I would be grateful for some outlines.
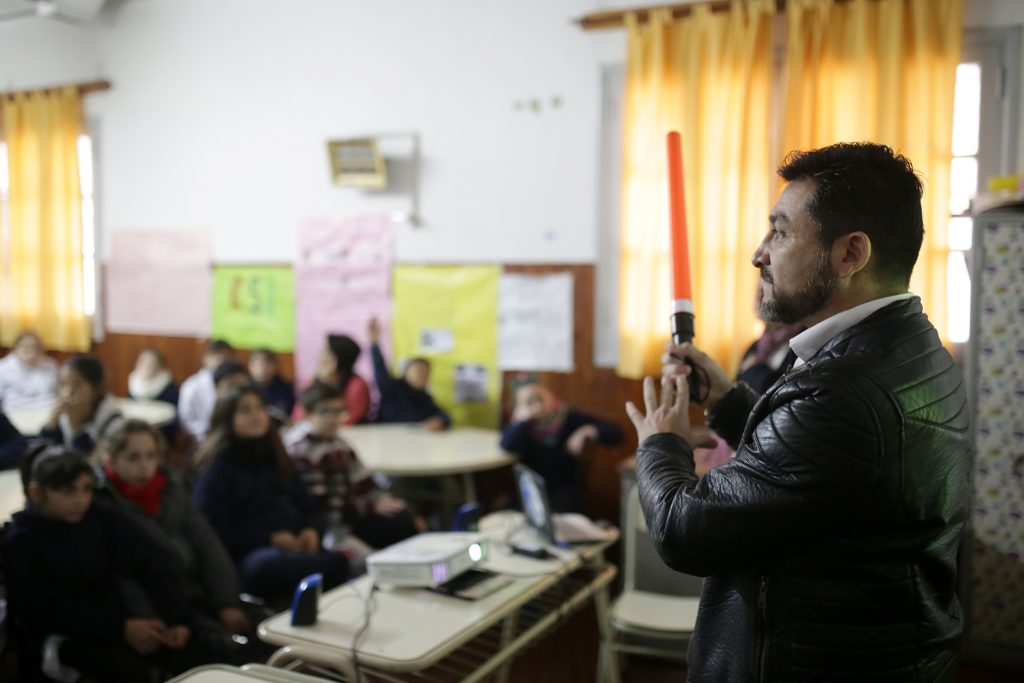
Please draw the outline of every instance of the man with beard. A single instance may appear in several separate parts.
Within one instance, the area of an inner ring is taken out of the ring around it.
[[[706,576],[695,633],[690,644],[690,682],[755,681],[953,681],[962,614],[956,592],[956,553],[968,510],[967,408],[961,376],[907,284],[922,241],[921,184],[908,159],[879,144],[842,144],[790,155],[778,173],[788,182],[770,216],[770,229],[752,258],[761,275],[760,313],[765,320],[807,327],[789,342],[798,360],[761,398],[742,384],[732,384],[721,367],[692,345],[669,346],[659,399],[653,378],[644,381],[645,410],[626,404],[640,440],[636,468],[641,502],[649,529],[665,562],[679,571]],[[687,368],[675,359],[686,357],[702,367],[709,377],[708,424],[737,448],[736,458],[697,479],[691,449],[703,441],[688,420]]]

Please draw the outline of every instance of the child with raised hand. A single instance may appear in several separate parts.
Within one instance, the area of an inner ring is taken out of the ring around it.
[[[99,360],[92,356],[76,355],[66,360],[59,370],[58,402],[47,425],[40,432],[40,438],[46,441],[62,444],[88,455],[92,453],[98,441],[123,420],[115,399],[107,393],[105,371]]]
[[[377,422],[397,422],[420,423],[426,430],[439,431],[449,428],[451,420],[447,413],[437,405],[427,390],[430,376],[430,362],[424,358],[414,358],[407,363],[402,377],[396,378],[391,375],[379,346],[381,327],[377,319],[372,318],[368,327],[375,378],[380,394],[380,404],[377,416]]]
[[[349,445],[338,433],[343,421],[345,410],[344,396],[337,387],[315,382],[301,397],[306,419],[287,431],[284,440],[292,461],[321,503],[332,527],[345,523],[362,542],[376,548],[386,547],[426,529],[425,521],[411,514],[405,501],[377,489],[369,472],[364,469]],[[343,539],[340,547],[346,547]]]
[[[234,565],[216,533],[193,505],[185,489],[163,462],[164,444],[160,431],[143,421],[131,419],[126,421],[104,438],[97,447],[97,456],[102,464],[105,477],[98,490],[98,496],[124,510],[134,517],[146,531],[170,553],[179,557],[179,578],[189,599],[196,608],[216,619],[228,633],[238,634],[248,632],[251,626],[240,607],[238,578]]]
[[[5,564],[10,608],[14,623],[49,666],[57,664],[98,680],[135,682],[149,680],[155,666],[175,674],[210,660],[202,646],[192,638],[193,611],[176,576],[175,559],[124,513],[92,498],[96,475],[84,455],[62,446],[40,446],[28,454],[20,466],[28,507],[15,515],[5,534]],[[124,603],[122,585],[125,580],[139,585],[157,613],[149,618],[136,617]]]
[[[7,409],[46,405],[57,399],[57,362],[45,355],[41,339],[35,332],[23,331],[15,338],[11,352],[0,360],[0,407]]]
[[[295,470],[267,410],[261,390],[252,384],[230,389],[218,399],[211,422],[210,434],[197,453],[196,460],[203,473],[193,488],[193,500],[218,534],[238,567],[244,591],[271,599],[288,597],[302,578],[314,573],[323,573],[325,587],[332,587],[344,581],[348,574],[348,563],[343,555],[325,551],[321,546],[323,520],[316,502]]]
[[[501,446],[504,450],[519,454],[523,463],[545,478],[550,505],[555,512],[582,512],[584,483],[581,479],[579,459],[590,441],[612,446],[621,442],[624,436],[618,426],[569,407],[557,398],[547,387],[535,382],[526,382],[516,390],[512,420],[502,433]]]

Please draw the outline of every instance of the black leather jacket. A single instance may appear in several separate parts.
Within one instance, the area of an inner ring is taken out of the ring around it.
[[[736,458],[697,479],[690,446],[676,434],[656,434],[641,443],[636,461],[641,503],[650,532],[666,564],[680,571],[707,577],[690,651],[689,674],[691,682],[794,681],[953,681],[962,614],[956,591],[956,556],[969,505],[968,412],[961,376],[915,297],[891,304],[833,338],[807,363],[781,377],[760,399],[741,384],[716,406],[711,425],[737,448]]]

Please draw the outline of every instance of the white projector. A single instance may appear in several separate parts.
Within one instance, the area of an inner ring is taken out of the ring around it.
[[[366,560],[369,574],[376,584],[382,586],[421,587],[436,587],[472,568],[486,557],[487,543],[484,537],[474,532],[437,532],[417,535],[368,556]]]

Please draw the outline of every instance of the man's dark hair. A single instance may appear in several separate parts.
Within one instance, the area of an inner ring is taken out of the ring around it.
[[[249,377],[249,372],[247,367],[240,362],[235,360],[227,360],[222,363],[214,370],[213,377],[215,386],[220,384],[222,380],[232,375],[241,374]]]
[[[300,401],[306,414],[311,414],[320,403],[331,400],[343,399],[344,395],[342,391],[334,385],[319,381],[315,381],[312,385],[301,394]]]
[[[46,442],[39,442],[31,447],[19,465],[19,469],[23,490],[27,494],[29,484],[33,482],[43,489],[54,490],[71,486],[83,474],[89,474],[95,478],[95,473],[84,454],[61,445],[56,445]]]
[[[103,393],[105,390],[105,372],[102,364],[98,359],[93,356],[87,355],[73,355],[65,361],[64,366],[77,374],[94,389]]]
[[[820,240],[825,247],[830,247],[836,238],[854,231],[862,231],[870,237],[872,249],[870,266],[879,278],[894,285],[907,286],[923,240],[922,183],[908,158],[895,152],[888,146],[865,142],[859,143],[840,143],[810,151],[789,153],[777,173],[788,182],[804,179],[811,180],[816,186],[806,208],[817,226]]]
[[[206,355],[219,354],[230,354],[234,352],[232,345],[223,339],[213,339],[208,342],[204,352]]]

